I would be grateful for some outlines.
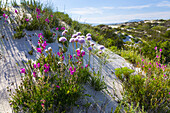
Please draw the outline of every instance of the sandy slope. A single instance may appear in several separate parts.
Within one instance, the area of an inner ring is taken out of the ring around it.
[[[14,33],[9,24],[4,24],[3,20],[0,20],[0,23],[1,35],[5,35],[5,38],[0,37],[0,52],[1,56],[0,61],[0,112],[4,113],[8,112],[11,113],[12,111],[9,105],[8,100],[7,86],[9,86],[12,90],[18,86],[20,81],[20,78],[21,74],[19,73],[20,69],[20,68],[25,67],[23,63],[21,62],[26,62],[30,59],[34,60],[38,58],[39,54],[35,51],[33,55],[32,56],[28,54],[28,51],[32,49],[31,48],[32,46],[36,50],[38,39],[37,35],[42,31],[25,31],[27,35],[21,39],[17,39],[15,40],[11,37]],[[118,94],[120,99],[121,97],[119,90],[121,89],[119,82],[114,74],[114,69],[117,68],[123,67],[125,66],[131,68],[131,65],[128,63],[121,57],[115,54],[108,50],[107,50],[106,54],[107,53],[109,54],[109,58],[107,63],[102,65],[103,66],[102,71],[101,71],[110,93],[113,94],[114,90],[113,89],[113,81],[116,81],[115,86],[117,90],[117,96]],[[88,112],[94,112],[92,113],[101,112],[99,111],[108,113],[107,112],[111,111],[111,108],[115,109],[117,105],[116,101],[112,100],[110,96],[103,91],[101,92],[97,92],[92,88],[88,85],[85,85],[86,91],[84,92],[93,96],[79,102],[82,104],[88,100],[93,104],[89,107]],[[99,69],[100,63],[100,59],[95,55],[96,56],[91,56],[91,68],[93,67],[93,59],[92,57],[94,57],[94,69],[96,73]],[[47,48],[52,47],[54,53],[59,51],[59,45],[56,40],[56,42],[54,43],[48,44]],[[84,57],[84,63],[87,64],[89,59],[87,47],[83,49],[86,51],[86,55]],[[74,108],[73,111],[75,112],[79,112],[86,108],[82,107],[84,106],[80,106],[80,109]],[[69,53],[73,53],[72,46],[70,43],[69,48]],[[99,47],[96,43],[95,48]],[[14,85],[9,85],[14,82]]]

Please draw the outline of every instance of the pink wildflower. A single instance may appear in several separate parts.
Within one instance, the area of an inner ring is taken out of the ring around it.
[[[41,55],[42,51],[41,48],[37,48],[37,53],[38,51]]]
[[[33,67],[36,68],[37,67],[36,64],[33,64]]]
[[[155,50],[157,50],[157,46],[156,45]]]
[[[72,55],[70,55],[70,59],[72,59]]]
[[[26,18],[25,17],[25,21],[29,22],[28,21],[30,20]]]
[[[40,67],[40,63],[37,63],[37,67],[39,68]]]
[[[17,15],[18,12],[15,8],[15,12]]]
[[[44,20],[49,23],[49,19],[47,18]]]
[[[64,60],[64,58],[66,57],[62,56],[62,60]]]
[[[56,30],[58,31],[59,29],[57,26]]]
[[[3,15],[4,19],[6,17],[4,13]]]
[[[26,71],[25,73],[25,68],[21,68],[21,72],[19,73],[24,73],[25,75]]]
[[[158,50],[161,52],[162,52],[162,49]]]
[[[87,68],[88,67],[88,63],[85,67]]]
[[[36,77],[36,72],[33,72],[33,77]]]
[[[58,85],[55,87],[60,88],[60,86]]]
[[[58,53],[56,54],[60,56],[61,55],[60,52],[56,52]]]

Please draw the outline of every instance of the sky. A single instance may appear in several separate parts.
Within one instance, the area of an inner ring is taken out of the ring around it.
[[[124,22],[135,19],[149,20],[156,19],[170,19],[170,0],[38,0],[36,1],[40,1],[45,4],[47,3],[50,4],[54,11],[59,11],[67,13],[74,20],[85,23],[100,24],[117,23]],[[21,0],[16,0],[19,1]]]

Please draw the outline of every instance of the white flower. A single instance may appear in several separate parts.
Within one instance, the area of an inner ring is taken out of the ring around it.
[[[50,47],[48,47],[48,51],[52,50],[52,48]]]

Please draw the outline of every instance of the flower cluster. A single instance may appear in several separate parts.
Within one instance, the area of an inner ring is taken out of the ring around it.
[[[71,75],[75,74],[73,73],[77,71],[76,70],[75,66],[73,71],[72,67],[70,67],[69,70]]]
[[[47,73],[49,71],[50,67],[49,63],[48,65],[46,64],[44,64],[44,68],[45,68],[44,72]]]
[[[40,47],[41,48],[37,48],[37,52],[39,52],[41,54],[48,44],[46,43],[47,42],[42,39],[43,37],[42,33],[40,33],[39,35],[38,33],[39,41],[38,39],[38,44]]]

